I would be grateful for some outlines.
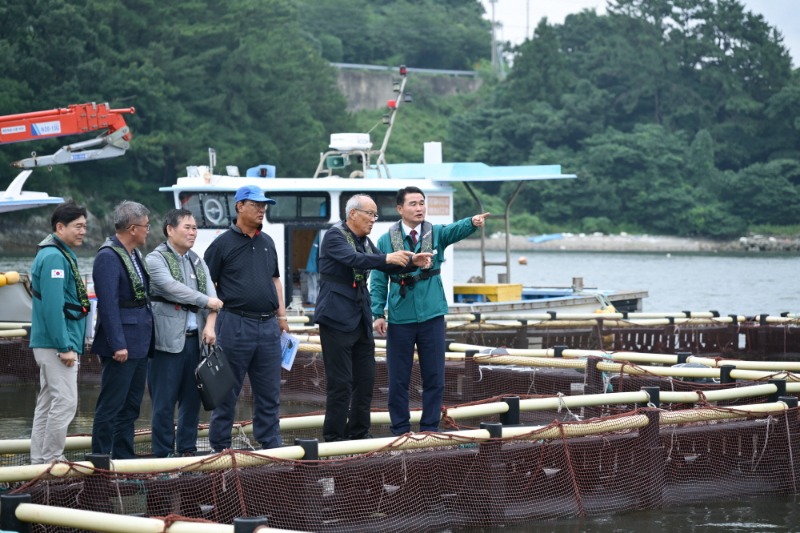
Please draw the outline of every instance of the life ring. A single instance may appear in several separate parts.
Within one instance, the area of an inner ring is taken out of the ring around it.
[[[215,198],[207,198],[204,203],[204,216],[208,222],[214,225],[220,225],[224,217],[224,211],[221,202]]]

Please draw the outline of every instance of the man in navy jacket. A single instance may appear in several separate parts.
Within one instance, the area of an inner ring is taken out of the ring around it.
[[[98,311],[95,336],[91,352],[100,356],[102,364],[101,389],[96,404],[92,436],[92,452],[96,454],[109,454],[115,459],[135,458],[133,439],[135,424],[139,414],[145,386],[148,357],[153,351],[154,332],[153,317],[148,298],[149,288],[149,277],[141,252],[136,248],[144,245],[150,228],[147,208],[136,202],[124,201],[115,208],[114,221],[116,233],[103,244],[97,254],[93,266],[93,282],[98,301]]]

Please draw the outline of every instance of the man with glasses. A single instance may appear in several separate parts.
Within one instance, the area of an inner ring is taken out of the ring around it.
[[[402,218],[378,239],[378,248],[384,252],[403,250],[433,253],[434,259],[431,265],[414,272],[391,275],[377,273],[371,278],[372,311],[376,331],[387,338],[388,402],[392,434],[403,435],[411,430],[408,393],[416,346],[423,389],[422,396],[423,409],[420,424],[420,431],[438,431],[444,388],[445,356],[445,316],[448,312],[448,305],[440,275],[440,270],[446,247],[467,237],[483,226],[489,213],[478,214],[447,225],[433,225],[425,220],[426,210],[425,194],[417,187],[409,186],[399,190],[396,197],[397,211]],[[388,303],[389,327],[383,312]]]
[[[75,415],[78,403],[77,375],[78,371],[78,356],[84,352],[86,319],[90,306],[86,287],[78,269],[77,258],[73,249],[82,244],[87,228],[85,208],[70,201],[58,205],[51,216],[52,233],[38,245],[39,249],[31,267],[31,286],[33,294],[30,345],[40,372],[40,387],[33,419],[30,456],[31,464],[42,464],[65,460],[63,454],[68,427]]]
[[[381,254],[367,236],[378,218],[377,206],[370,196],[357,194],[351,197],[346,204],[346,218],[327,231],[321,243],[319,256],[320,288],[314,319],[319,325],[327,385],[327,396],[323,435],[326,441],[369,438],[371,404],[375,375],[374,344],[369,294],[366,283],[370,271],[374,269],[395,273],[427,265],[432,254],[416,254],[405,250]]]
[[[281,370],[282,352],[280,342],[281,333],[289,331],[280,276],[276,247],[271,237],[261,231],[267,205],[276,201],[266,197],[260,188],[254,185],[239,187],[234,196],[237,216],[230,228],[215,239],[207,249],[204,256],[218,296],[225,303],[216,321],[216,341],[226,354],[236,378],[236,385],[223,402],[215,408],[211,415],[209,433],[210,444],[215,453],[232,447],[232,432],[237,400],[246,374],[249,379],[253,393],[253,435],[263,449],[279,447],[281,443],[279,423]]]
[[[146,265],[139,248],[145,244],[149,231],[149,210],[139,202],[123,201],[114,210],[115,235],[106,240],[97,253],[93,266],[93,280],[98,302],[96,330],[91,352],[99,355],[102,363],[101,386],[95,409],[92,437],[92,452],[96,454],[110,454],[113,459],[127,459],[136,457],[133,443],[135,422],[138,418],[145,387],[148,358],[152,353],[154,344],[154,331],[153,316],[148,299],[150,280]]]

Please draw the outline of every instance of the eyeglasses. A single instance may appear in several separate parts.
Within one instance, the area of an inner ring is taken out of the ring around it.
[[[145,228],[146,231],[150,231],[151,226],[148,222],[148,224],[132,224],[128,227],[141,227]]]
[[[246,200],[244,203],[249,206],[253,207],[258,210],[267,210],[268,204],[265,202],[257,202],[249,200]]]
[[[356,211],[359,211],[366,214],[371,218],[374,220],[378,220],[379,216],[377,212],[355,208]]]

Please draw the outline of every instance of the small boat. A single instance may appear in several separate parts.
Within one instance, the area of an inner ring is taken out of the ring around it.
[[[557,233],[555,234],[544,234],[540,235],[532,236],[528,238],[529,241],[536,244],[541,243],[548,242],[554,240],[559,240],[563,239],[563,233]]]
[[[345,204],[356,193],[368,193],[377,204],[379,217],[371,234],[373,242],[399,219],[394,198],[400,188],[413,185],[424,191],[427,198],[427,220],[435,225],[454,222],[454,183],[461,183],[475,200],[477,213],[487,212],[473,184],[489,182],[514,182],[516,186],[510,197],[504,199],[505,212],[491,214],[504,220],[506,230],[505,261],[488,261],[484,245],[485,233],[481,230],[481,264],[458,264],[459,271],[476,268],[475,283],[454,285],[455,264],[452,247],[447,249],[441,275],[452,314],[493,312],[514,313],[553,309],[584,312],[608,308],[610,304],[620,311],[641,311],[645,290],[584,289],[582,281],[563,288],[531,288],[510,282],[510,208],[525,184],[539,180],[572,179],[575,175],[562,173],[560,165],[491,166],[478,162],[442,163],[441,143],[424,143],[425,163],[387,164],[385,152],[400,105],[410,100],[405,96],[406,70],[400,67],[401,82],[395,83],[396,96],[388,102],[388,112],[383,121],[388,126],[380,149],[374,149],[368,133],[336,133],[331,135],[329,149],[321,155],[314,176],[301,178],[277,177],[274,165],[261,165],[249,168],[242,177],[237,166],[226,166],[226,174],[215,173],[216,152],[210,148],[208,165],[188,166],[186,176],[178,178],[175,184],[159,190],[173,194],[174,206],[191,210],[199,226],[194,250],[201,255],[214,238],[226,230],[235,216],[234,192],[243,185],[256,185],[277,203],[265,213],[264,230],[275,241],[284,282],[285,300],[298,313],[310,314],[316,299],[315,253],[322,233],[345,217]],[[486,266],[505,267],[505,273],[498,273],[498,283],[486,283]]]
[[[28,275],[13,271],[7,272],[0,272],[0,303],[0,323],[30,323],[32,314],[32,294]]]
[[[22,188],[28,178],[31,174],[33,170],[26,170],[19,173],[5,191],[0,192],[0,213],[3,213],[63,203],[64,199],[60,197],[53,197],[44,192],[22,191]]]

